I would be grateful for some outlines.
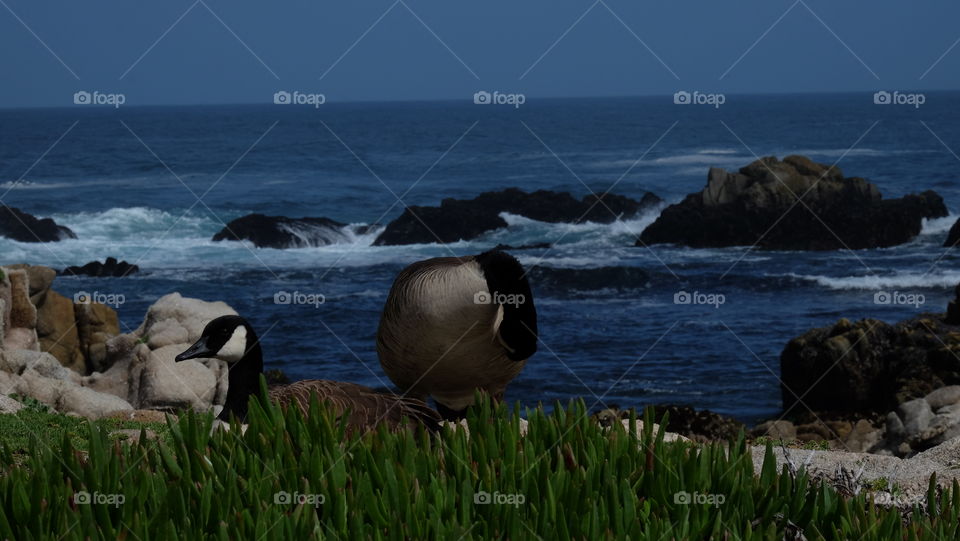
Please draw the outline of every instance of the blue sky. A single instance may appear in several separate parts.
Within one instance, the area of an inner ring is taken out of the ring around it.
[[[0,0],[0,107],[68,106],[77,90],[125,93],[128,106],[153,104],[264,103],[279,89],[324,93],[328,101],[468,99],[479,89],[521,92],[529,96],[560,97],[669,94],[681,89],[736,93],[960,89],[960,40],[960,4],[943,0],[911,4],[890,1],[856,2],[778,0],[647,2],[616,0],[545,0],[466,2],[455,0],[270,1],[168,0],[164,2]]]

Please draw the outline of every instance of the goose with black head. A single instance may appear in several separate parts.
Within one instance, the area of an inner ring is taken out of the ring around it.
[[[348,428],[364,430],[373,429],[383,423],[394,429],[406,424],[413,426],[420,424],[431,430],[438,430],[440,415],[423,402],[413,398],[378,392],[371,388],[356,384],[326,380],[302,380],[290,384],[274,386],[268,390],[269,399],[282,407],[298,407],[306,415],[309,411],[311,397],[315,396],[340,415],[347,415]],[[263,356],[258,337],[249,322],[239,316],[221,316],[209,322],[205,327],[199,340],[188,349],[176,356],[176,362],[199,358],[217,358],[229,363],[228,390],[224,408],[217,418],[227,422],[232,415],[242,421],[246,418],[250,396],[259,393],[259,377],[263,370]]]

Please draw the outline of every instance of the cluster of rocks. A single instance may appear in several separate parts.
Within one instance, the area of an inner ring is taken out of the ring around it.
[[[628,219],[661,205],[663,200],[648,191],[639,201],[622,195],[606,194],[600,196],[588,195],[577,201],[570,193],[541,190],[530,193],[515,188],[499,191],[484,192],[472,199],[466,200],[450,198],[443,200],[439,206],[413,206],[406,208],[401,216],[391,222],[375,241],[374,245],[396,245],[458,241],[474,239],[488,232],[507,227],[507,222],[500,214],[507,213],[518,215],[534,220],[551,223],[580,223],[584,222],[611,223],[619,219]]]
[[[884,201],[878,188],[863,178],[844,176],[839,168],[816,163],[806,157],[793,155],[780,160],[775,157],[764,157],[732,173],[720,168],[710,168],[706,189],[689,195],[681,202],[667,207],[656,221],[643,231],[637,245],[671,243],[694,247],[756,246],[763,249],[790,250],[822,250],[884,248],[909,242],[921,232],[923,219],[946,217],[948,212],[942,198],[932,190]]]
[[[830,326],[814,329],[790,341],[781,355],[781,386],[784,409],[783,419],[762,423],[754,428],[753,435],[798,442],[820,441],[835,449],[908,457],[960,437],[960,290],[958,286],[956,299],[949,304],[947,314],[927,313],[895,324],[869,319],[853,322],[843,319]]]
[[[126,261],[119,261],[113,257],[107,257],[105,262],[93,261],[81,266],[69,266],[60,272],[61,275],[70,276],[114,277],[125,277],[139,272],[139,266],[135,264],[131,264]]]
[[[0,235],[21,242],[56,242],[61,240],[77,238],[74,232],[67,227],[59,225],[51,218],[40,219],[19,209],[0,204]]]
[[[439,206],[410,206],[397,218],[389,223],[374,241],[374,245],[400,245],[471,240],[489,232],[509,226],[501,214],[508,213],[547,223],[580,223],[584,222],[611,223],[619,218],[628,219],[661,205],[663,201],[653,193],[645,193],[639,201],[625,196],[612,194],[589,195],[578,200],[569,193],[540,190],[529,193],[513,187],[504,190],[485,192],[472,199],[444,199]],[[345,224],[325,217],[292,218],[259,214],[250,214],[231,221],[213,237],[213,241],[232,240],[249,240],[259,247],[286,248],[321,246],[347,241],[354,235],[368,234],[380,227],[376,224],[367,226]],[[536,243],[526,247],[543,247],[546,243]]]
[[[38,266],[16,265],[0,268],[0,396],[6,397],[0,405],[5,412],[19,409],[9,400],[10,395],[36,399],[59,412],[94,418],[121,415],[138,415],[140,410],[176,411],[186,409],[206,411],[225,402],[228,381],[225,363],[215,360],[193,360],[176,363],[173,357],[198,339],[206,322],[221,315],[236,314],[227,304],[184,298],[175,293],[164,296],[148,309],[144,322],[135,331],[121,334],[116,313],[109,307],[94,303],[76,303],[51,289],[56,273],[52,269]]]

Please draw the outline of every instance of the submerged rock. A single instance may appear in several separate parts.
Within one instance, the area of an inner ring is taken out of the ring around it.
[[[755,246],[762,249],[789,250],[824,250],[882,248],[907,243],[920,233],[923,219],[944,217],[948,214],[942,198],[932,190],[892,200],[883,200],[878,188],[863,178],[843,176],[839,168],[816,163],[803,156],[788,156],[781,161],[774,157],[761,158],[732,174],[720,168],[710,168],[706,188],[665,209],[657,220],[642,233],[638,244],[674,243],[697,248],[739,246]]]
[[[648,192],[638,201],[621,195],[607,194],[598,201],[598,196],[589,195],[577,201],[570,193],[541,190],[529,193],[516,188],[509,188],[501,191],[485,192],[470,200],[448,198],[443,200],[439,206],[411,206],[405,209],[402,215],[388,224],[386,228],[375,240],[374,245],[396,245],[447,242],[474,239],[487,232],[506,227],[507,223],[499,214],[504,213],[519,215],[534,220],[551,223],[579,223],[586,222],[611,223],[619,219],[629,219],[662,203],[660,197]]]
[[[0,235],[21,242],[55,242],[66,239],[73,239],[77,238],[74,232],[67,227],[59,225],[51,218],[39,219],[19,209],[0,204]]]
[[[350,241],[350,234],[367,234],[374,226],[352,226],[322,217],[289,218],[282,216],[270,216],[254,213],[233,220],[213,236],[212,241],[233,240],[249,240],[256,246],[262,248],[294,248],[321,246]]]
[[[97,277],[124,277],[139,272],[139,267],[126,261],[118,261],[116,258],[108,257],[103,264],[98,261],[93,261],[81,266],[70,266],[63,270],[60,274],[70,276],[78,276],[83,275]]]

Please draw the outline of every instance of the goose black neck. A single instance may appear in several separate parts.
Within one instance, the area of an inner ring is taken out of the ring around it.
[[[248,411],[248,403],[251,395],[257,395],[260,389],[259,384],[260,375],[263,371],[263,358],[259,340],[252,328],[247,324],[247,348],[243,357],[229,367],[228,390],[224,407],[217,419],[224,421],[229,421],[231,414],[244,422]]]
[[[499,331],[500,337],[513,352],[508,353],[508,358],[519,361],[527,359],[536,351],[538,334],[537,317],[531,289],[524,269],[517,259],[505,252],[495,250],[476,255],[476,260],[483,273],[490,293],[498,297],[497,302],[503,301],[503,318]]]

